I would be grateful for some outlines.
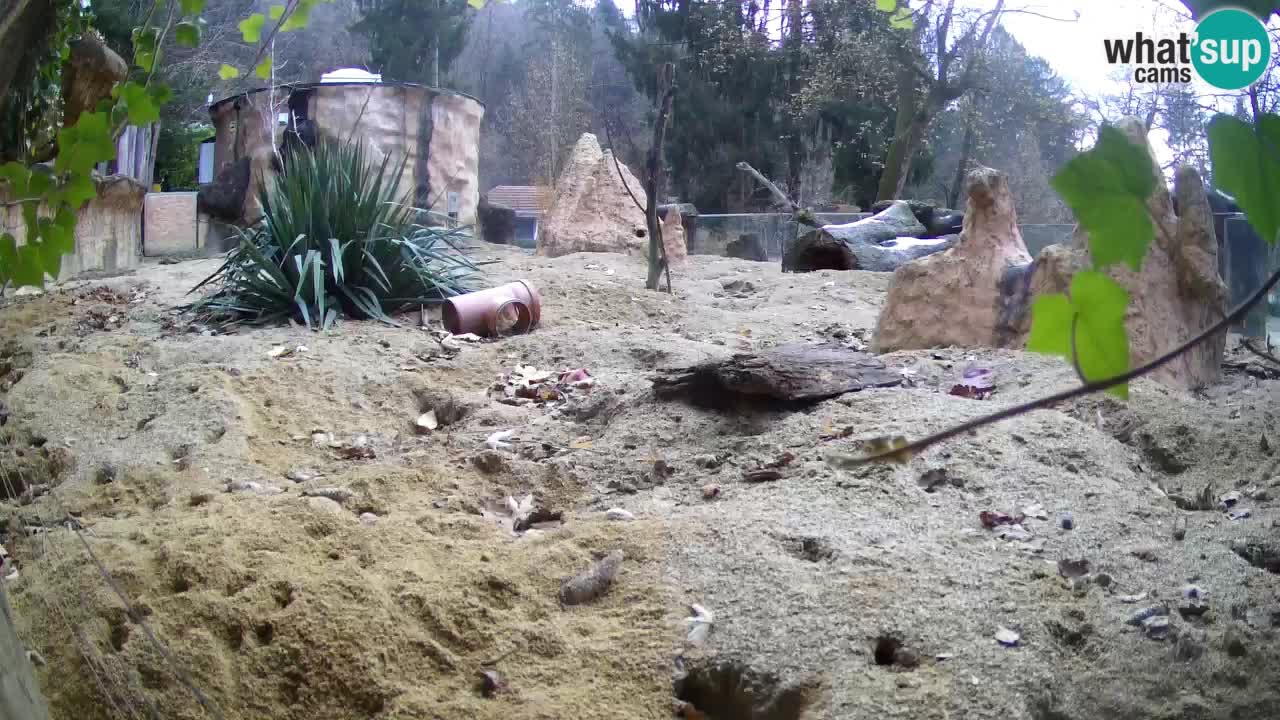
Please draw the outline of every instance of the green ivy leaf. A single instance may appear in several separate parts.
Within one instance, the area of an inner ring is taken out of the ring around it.
[[[184,21],[177,24],[175,31],[175,41],[180,45],[190,48],[197,47],[200,43],[202,32],[200,25],[196,22],[190,21]]]
[[[1220,114],[1210,122],[1208,131],[1214,180],[1216,185],[1234,197],[1256,232],[1270,244],[1274,244],[1280,231],[1280,165],[1280,116],[1272,115],[1263,116],[1257,129],[1234,117]]]
[[[158,121],[160,117],[159,111],[146,87],[135,82],[129,81],[120,86],[120,98],[127,109],[129,123],[136,126],[144,127]]]
[[[269,10],[269,18],[274,21],[278,21],[283,15],[286,6],[277,4],[278,5],[272,5]]]
[[[467,0],[469,6],[473,8],[478,10],[483,8],[485,4],[485,0]]]
[[[9,182],[9,194],[16,199],[29,196],[30,181],[32,173],[27,167],[19,163],[10,161],[0,166],[0,179]]]
[[[271,77],[272,69],[272,57],[269,53],[255,68],[255,74],[258,78],[266,80]]]
[[[240,76],[240,71],[236,68],[230,65],[223,63],[218,72],[218,76],[223,80],[230,80]]]
[[[63,255],[74,251],[75,247],[74,236],[50,218],[40,218],[39,223],[41,240],[36,247],[42,271],[52,277],[58,277]]]
[[[902,29],[909,30],[913,28],[914,24],[910,10],[904,7],[900,12],[894,14],[890,19],[890,27],[894,29]]]
[[[184,14],[188,16],[192,16],[199,15],[203,10],[207,0],[180,0],[180,6]]]
[[[81,113],[74,126],[60,130],[58,134],[58,153],[55,163],[55,171],[88,174],[96,164],[115,158],[116,147],[112,137],[112,128],[109,122],[109,114],[104,112]]]
[[[159,31],[154,28],[143,29],[137,26],[133,31],[132,36],[134,48],[134,63],[145,72],[151,72],[159,54]]]
[[[39,170],[33,170],[30,175],[30,179],[27,191],[28,197],[45,197],[54,186],[54,180],[52,176],[46,172]]]
[[[1155,231],[1145,203],[1156,187],[1155,168],[1146,150],[1130,141],[1122,132],[1111,126],[1103,126],[1095,147],[1071,160],[1053,179],[1052,185],[1073,211],[1078,221],[1088,232],[1090,253],[1095,269],[1125,261],[1134,271],[1139,270]]]
[[[293,11],[280,27],[280,32],[289,32],[300,29],[305,28],[309,22],[309,16],[312,9],[317,4],[317,0],[300,0]]]
[[[85,203],[97,197],[96,187],[89,173],[72,173],[59,191],[62,202],[74,209],[80,208]]]
[[[166,84],[161,82],[154,82],[149,89],[152,101],[157,106],[161,106],[169,102],[174,96],[173,90]]]
[[[251,44],[257,44],[261,39],[262,30],[265,24],[266,17],[261,13],[254,13],[240,22],[237,26],[241,32],[244,42]]]
[[[15,288],[30,286],[42,287],[44,279],[42,267],[37,258],[35,250],[18,247],[15,239],[10,233],[3,233],[0,237],[0,282],[12,282]]]
[[[1073,276],[1069,296],[1060,294],[1046,295],[1037,298],[1032,307],[1032,325],[1027,346],[1030,351],[1062,356],[1070,362],[1072,358],[1072,327],[1075,326],[1075,352],[1081,373],[1087,381],[1105,380],[1129,371],[1129,350],[1125,319],[1129,298],[1124,288],[1106,275],[1097,271],[1082,271]],[[1108,392],[1122,398],[1128,398],[1128,385],[1112,387]]]
[[[897,0],[876,0],[876,5],[879,10],[883,12],[894,12],[897,8]]]

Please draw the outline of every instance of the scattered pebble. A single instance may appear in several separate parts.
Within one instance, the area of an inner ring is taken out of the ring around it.
[[[1236,521],[1246,519],[1251,517],[1251,510],[1247,508],[1233,508],[1227,512],[1227,517],[1231,520]]]
[[[1167,615],[1158,615],[1149,617],[1142,621],[1141,625],[1147,637],[1156,640],[1162,640],[1167,637],[1171,629],[1170,620]]]
[[[1099,573],[1093,577],[1093,581],[1101,587],[1106,588],[1111,586],[1114,582],[1112,576],[1105,572],[1103,573]]]
[[[316,480],[325,477],[321,474],[307,469],[299,469],[295,468],[290,470],[286,473],[285,477],[293,482],[300,483]]]
[[[302,491],[303,497],[317,497],[326,498],[343,505],[355,495],[350,489],[339,487],[324,487],[322,488],[307,489]]]
[[[502,675],[495,670],[489,669],[479,671],[480,684],[480,691],[482,695],[487,698],[491,698],[506,687],[506,683]]]
[[[1002,645],[1008,647],[1017,647],[1020,642],[1020,634],[1004,627],[1000,627],[995,634],[996,641]]]
[[[415,431],[421,434],[425,434],[435,430],[440,426],[435,412],[432,410],[423,413],[418,416],[415,421]]]
[[[1160,605],[1150,606],[1141,609],[1132,614],[1126,622],[1130,625],[1135,626],[1141,626],[1147,620],[1153,617],[1160,616],[1166,616],[1168,613],[1168,609]]]
[[[1074,530],[1074,521],[1072,513],[1068,512],[1062,512],[1059,517],[1059,526],[1064,530]]]
[[[366,512],[359,515],[359,520],[361,524],[370,527],[374,526],[378,520],[378,516],[375,514],[370,512]]]
[[[1179,613],[1185,619],[1203,616],[1209,609],[1206,590],[1194,585],[1185,585],[1182,590],[1182,601],[1179,606]]]
[[[239,492],[248,492],[267,495],[278,494],[284,492],[281,488],[260,483],[253,481],[229,481],[226,486],[226,492],[232,493]]]
[[[577,575],[563,583],[559,593],[560,602],[564,605],[577,605],[589,602],[603,595],[612,584],[624,560],[624,553],[620,550],[615,550],[604,558],[594,563]]]
[[[310,508],[318,512],[333,514],[340,514],[344,512],[341,505],[336,501],[326,497],[315,496],[306,498],[307,503]]]
[[[618,508],[611,508],[605,512],[606,519],[614,521],[631,521],[635,519],[634,514],[624,509]]]
[[[1073,578],[1082,577],[1089,574],[1090,570],[1090,562],[1086,559],[1060,559],[1057,563],[1058,570],[1060,575],[1065,578]]]
[[[686,641],[695,646],[703,644],[708,637],[714,622],[714,614],[705,607],[695,603],[690,606],[692,616],[685,619],[685,623],[689,628]]]
[[[1144,593],[1117,596],[1117,598],[1121,603],[1130,604],[1134,604],[1141,601],[1147,597],[1147,592],[1142,592]]]

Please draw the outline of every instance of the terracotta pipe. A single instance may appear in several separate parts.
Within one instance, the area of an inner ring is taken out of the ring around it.
[[[540,297],[533,285],[522,280],[497,287],[456,296],[445,300],[442,311],[442,320],[446,330],[454,334],[472,333],[485,336],[491,336],[526,333],[540,322]]]

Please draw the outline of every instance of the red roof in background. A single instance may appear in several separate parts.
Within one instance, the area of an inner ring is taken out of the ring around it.
[[[501,185],[493,188],[487,194],[489,202],[511,208],[519,214],[530,215],[541,215],[551,200],[551,193],[549,189],[532,186],[523,186]]]

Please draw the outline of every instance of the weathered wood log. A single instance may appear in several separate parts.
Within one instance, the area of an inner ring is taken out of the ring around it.
[[[875,216],[850,223],[827,225],[812,230],[800,236],[785,249],[782,264],[783,272],[808,272],[825,269],[840,270],[862,270],[891,272],[906,262],[942,251],[952,246],[955,238],[918,239],[927,229],[918,222],[906,201],[895,201]]]
[[[653,380],[654,393],[661,398],[683,398],[699,404],[723,405],[735,400],[779,404],[813,402],[868,388],[893,386],[901,383],[903,377],[872,355],[841,346],[828,344],[793,344],[750,354],[738,354],[728,359],[661,371]]]

